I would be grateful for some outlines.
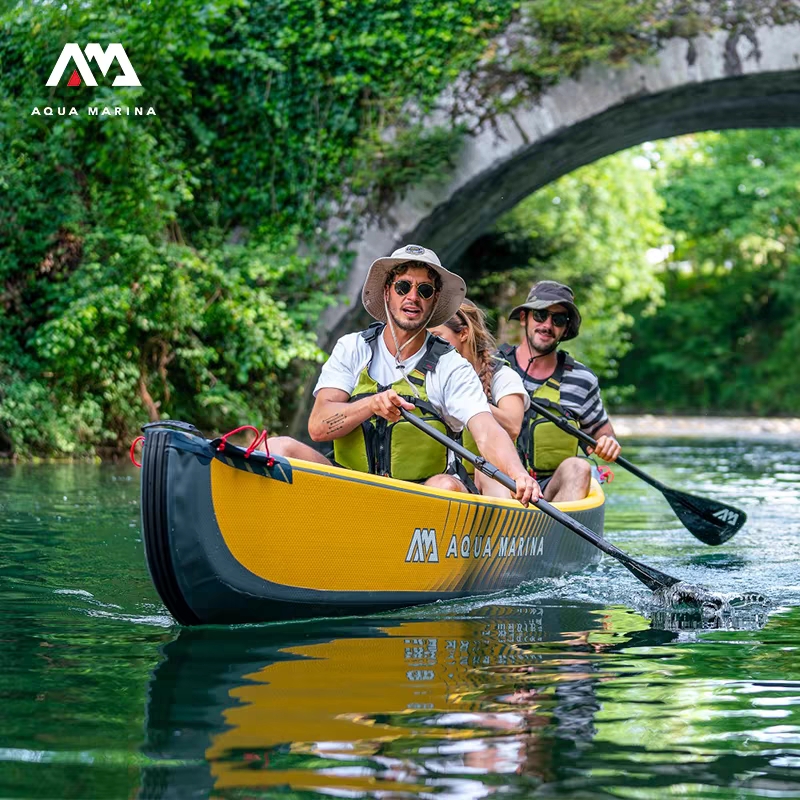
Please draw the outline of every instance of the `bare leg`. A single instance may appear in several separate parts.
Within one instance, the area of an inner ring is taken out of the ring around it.
[[[311,447],[292,438],[287,436],[281,436],[277,437],[271,437],[267,440],[267,444],[269,451],[272,455],[277,455],[295,458],[326,465],[332,466],[331,461]]]
[[[473,479],[481,495],[509,499],[512,497],[511,492],[501,484],[495,480],[481,473],[477,471],[477,469]]]
[[[589,494],[591,475],[591,465],[588,460],[577,457],[572,457],[567,459],[559,465],[552,478],[546,486],[544,492],[544,499],[550,502],[559,502],[584,499]]]
[[[425,486],[457,492],[467,492],[466,486],[459,480],[449,475],[443,474],[437,474],[426,480],[424,484]]]

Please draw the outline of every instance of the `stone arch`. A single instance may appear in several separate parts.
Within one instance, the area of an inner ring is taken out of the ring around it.
[[[503,214],[539,188],[581,166],[640,143],[699,131],[736,128],[800,126],[800,25],[760,26],[746,37],[722,31],[689,39],[677,38],[665,41],[653,59],[621,68],[597,64],[586,69],[577,79],[563,81],[534,101],[498,118],[493,128],[467,138],[452,173],[443,180],[414,188],[354,234],[350,250],[356,254],[344,290],[347,302],[323,314],[319,344],[329,349],[340,335],[359,326],[365,318],[360,301],[361,286],[373,259],[411,241],[435,249],[445,265],[452,267],[468,247]]]

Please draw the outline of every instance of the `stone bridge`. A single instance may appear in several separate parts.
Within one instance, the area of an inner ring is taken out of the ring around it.
[[[756,27],[748,37],[721,31],[711,35],[667,40],[647,63],[633,63],[624,68],[596,65],[586,69],[577,80],[565,80],[526,106],[520,106],[497,120],[497,127],[467,138],[451,174],[438,182],[412,189],[375,220],[357,232],[350,248],[356,255],[343,291],[349,303],[328,310],[321,323],[320,345],[329,349],[337,337],[361,324],[360,291],[371,261],[410,241],[435,249],[445,266],[458,271],[458,259],[479,236],[488,231],[499,217],[541,187],[583,165],[640,143],[698,131],[755,127],[792,127],[800,125],[800,24]]]
[[[390,253],[402,243],[416,242],[436,250],[445,266],[459,272],[459,258],[477,238],[490,229],[499,217],[541,187],[583,165],[640,143],[694,132],[735,128],[800,126],[800,24],[755,26],[747,36],[720,30],[712,34],[666,40],[648,61],[620,67],[596,64],[584,70],[577,79],[564,80],[536,99],[497,119],[497,126],[467,138],[449,177],[414,188],[354,233],[349,249],[356,253],[344,290],[347,303],[327,310],[321,321],[319,344],[329,351],[337,337],[368,322],[360,301],[360,290],[372,259]],[[291,427],[296,435],[303,435],[313,380],[304,405]]]

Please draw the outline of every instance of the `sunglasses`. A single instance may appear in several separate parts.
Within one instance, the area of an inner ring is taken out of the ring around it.
[[[408,280],[403,279],[393,282],[394,291],[401,297],[407,295],[415,284]],[[418,295],[425,300],[429,300],[435,294],[435,288],[433,284],[429,283],[418,283],[416,286]]]
[[[557,327],[565,327],[569,322],[570,318],[568,313],[562,312],[551,312],[547,310],[535,309],[530,312],[534,320],[539,323],[545,323],[548,317],[552,317],[553,325]]]

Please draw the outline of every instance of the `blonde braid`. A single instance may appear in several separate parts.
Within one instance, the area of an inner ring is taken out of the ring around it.
[[[455,315],[444,324],[457,334],[467,329],[467,337],[465,341],[467,358],[474,367],[489,401],[493,402],[491,391],[492,382],[497,363],[493,354],[496,349],[496,342],[486,325],[485,313],[469,300],[464,300]]]

